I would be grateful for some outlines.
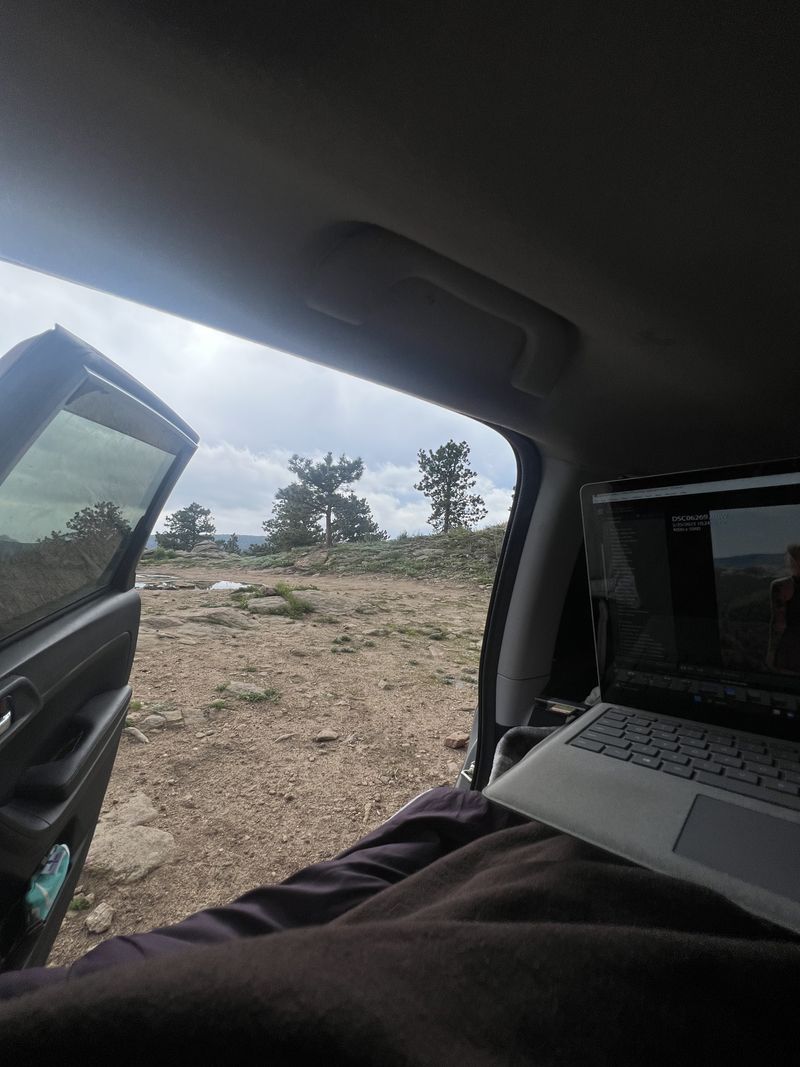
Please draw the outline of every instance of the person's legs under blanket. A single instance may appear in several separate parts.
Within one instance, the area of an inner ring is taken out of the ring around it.
[[[204,910],[175,925],[145,933],[111,938],[68,967],[38,968],[0,974],[0,999],[16,996],[52,983],[81,977],[101,969],[233,939],[258,936],[291,928],[327,923],[383,889],[394,884],[458,848],[486,834],[525,821],[491,804],[479,793],[439,786],[417,797],[377,829],[332,860],[304,868],[281,884],[261,886],[228,905]]]

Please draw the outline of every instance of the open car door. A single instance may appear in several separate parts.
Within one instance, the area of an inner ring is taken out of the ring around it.
[[[0,360],[0,970],[44,963],[57,933],[88,851],[113,765],[131,694],[128,681],[138,633],[141,602],[134,588],[136,564],[171,489],[196,448],[197,436],[182,420],[118,366],[58,326],[15,347]]]

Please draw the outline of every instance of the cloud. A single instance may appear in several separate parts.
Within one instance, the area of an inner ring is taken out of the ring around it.
[[[416,455],[419,448],[435,448],[450,438],[469,442],[471,464],[479,476],[478,489],[490,510],[486,522],[506,521],[516,470],[512,451],[501,435],[477,422],[437,406],[252,343],[114,297],[0,262],[0,352],[58,322],[124,367],[170,405],[199,432],[202,443],[168,503],[167,512],[195,500],[213,510],[219,531],[257,534],[270,511],[275,490],[291,480],[286,463],[293,452],[318,457],[329,451],[363,457],[367,469],[356,491],[369,499],[379,524],[392,534],[427,530],[428,502],[411,488],[418,477]]]

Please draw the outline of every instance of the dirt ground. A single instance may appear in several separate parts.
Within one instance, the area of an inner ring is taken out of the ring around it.
[[[360,577],[277,575],[261,571],[259,581],[285,580],[317,608],[297,619],[248,613],[230,591],[201,589],[142,590],[142,627],[131,681],[134,691],[131,718],[150,743],[124,735],[103,810],[107,814],[135,793],[145,794],[159,814],[151,824],[175,836],[174,858],[139,881],[122,883],[87,870],[81,878],[81,895],[115,910],[111,927],[100,936],[87,933],[87,911],[69,910],[49,962],[54,965],[70,962],[107,937],[144,930],[178,920],[203,907],[226,902],[258,884],[282,880],[301,866],[335,855],[430,785],[454,782],[465,753],[444,746],[445,736],[469,732],[477,696],[477,670],[489,589],[447,581],[421,581],[369,575]],[[219,571],[212,565],[178,572],[178,581],[251,580],[253,572]],[[181,711],[183,725],[155,728],[144,723],[148,714]],[[325,730],[338,735],[334,741],[314,741]]]

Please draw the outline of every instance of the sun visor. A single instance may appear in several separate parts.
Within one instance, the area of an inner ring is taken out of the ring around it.
[[[381,228],[365,226],[346,237],[316,266],[306,293],[306,304],[313,310],[361,329],[379,343],[389,336],[430,354],[449,350],[508,368],[509,379],[515,388],[540,398],[549,394],[565,368],[574,347],[575,330],[566,320],[519,294],[417,244]]]

